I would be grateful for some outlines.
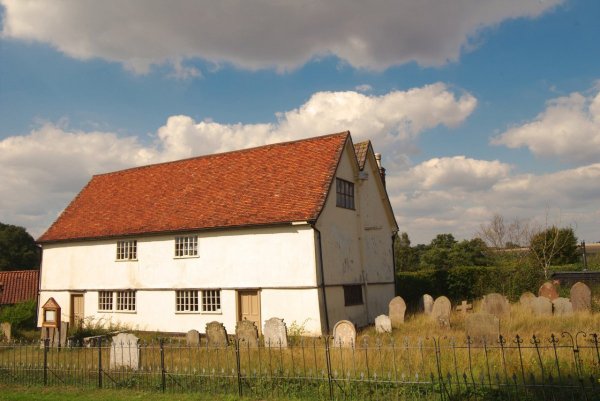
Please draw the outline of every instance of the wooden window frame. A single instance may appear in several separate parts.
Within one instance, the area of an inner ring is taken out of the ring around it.
[[[354,183],[340,178],[336,178],[336,206],[342,208],[354,210],[355,208]]]
[[[176,236],[174,243],[174,252],[175,258],[179,258],[198,257],[198,235],[187,235],[185,236]]]
[[[137,260],[137,240],[120,240],[122,241],[117,241],[116,258],[117,261],[128,261]]]

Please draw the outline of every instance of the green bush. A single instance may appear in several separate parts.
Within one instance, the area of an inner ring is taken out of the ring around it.
[[[13,305],[4,307],[0,311],[0,322],[11,322],[12,330],[16,331],[36,328],[37,316],[36,300],[30,300]]]

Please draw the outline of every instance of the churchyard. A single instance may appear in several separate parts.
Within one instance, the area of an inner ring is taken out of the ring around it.
[[[423,294],[419,307],[408,315],[405,301],[400,296],[390,300],[388,314],[376,317],[374,326],[356,329],[350,321],[340,321],[335,326],[331,337],[304,337],[298,323],[275,318],[267,320],[260,337],[253,322],[239,322],[235,333],[227,333],[222,324],[214,322],[208,324],[203,335],[191,329],[185,337],[129,333],[87,338],[81,344],[50,337],[41,343],[0,343],[0,383],[118,389],[123,388],[170,392],[199,392],[222,395],[242,395],[252,397],[307,397],[313,399],[450,399],[461,396],[483,399],[500,395],[506,398],[553,399],[558,394],[577,394],[576,399],[592,399],[600,395],[600,347],[599,342],[600,314],[592,310],[593,295],[587,286],[578,282],[570,290],[570,298],[560,297],[552,284],[548,283],[540,287],[538,294],[524,293],[518,302],[510,303],[504,295],[492,293],[476,300],[468,300],[453,304],[445,295],[436,298]]]

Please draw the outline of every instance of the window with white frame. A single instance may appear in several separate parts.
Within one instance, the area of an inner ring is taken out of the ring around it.
[[[98,311],[110,312],[114,311],[131,312],[136,312],[136,292],[131,290],[125,290],[123,291],[98,291]]]
[[[137,240],[125,240],[123,241],[117,241],[117,245],[116,260],[137,260]]]
[[[202,312],[221,312],[221,290],[202,290]]]
[[[136,295],[135,291],[116,291],[116,311],[136,311]]]
[[[98,310],[101,311],[112,311],[113,307],[113,292],[111,291],[100,291],[98,294]]]
[[[198,256],[198,235],[192,235],[190,236],[181,236],[175,237],[175,257],[183,257]]]
[[[198,312],[199,308],[199,302],[198,290],[176,290],[176,312]]]

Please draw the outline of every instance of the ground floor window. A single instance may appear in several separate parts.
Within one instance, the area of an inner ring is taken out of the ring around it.
[[[98,311],[123,311],[132,312],[136,311],[136,292],[131,290],[124,291],[99,291],[98,296]]]
[[[361,305],[363,304],[362,287],[361,285],[343,285],[344,292],[344,296],[345,306]]]
[[[221,290],[176,290],[176,312],[221,312]]]

